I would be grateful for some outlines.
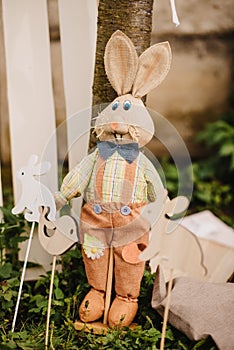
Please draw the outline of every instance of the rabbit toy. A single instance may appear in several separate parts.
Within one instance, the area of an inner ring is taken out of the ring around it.
[[[101,112],[95,121],[95,130],[98,139],[97,148],[69,172],[64,179],[60,191],[55,194],[57,208],[61,207],[71,199],[84,193],[85,204],[82,208],[80,220],[80,240],[82,244],[82,252],[87,276],[91,289],[82,302],[79,309],[80,319],[84,322],[92,322],[102,317],[104,310],[110,249],[113,249],[115,290],[116,295],[111,305],[108,316],[108,322],[110,326],[129,326],[137,313],[141,280],[143,276],[145,263],[137,257],[147,247],[150,226],[141,213],[146,204],[166,197],[166,192],[158,174],[153,165],[139,149],[150,141],[154,133],[154,124],[141,98],[161,83],[166,76],[170,68],[171,56],[170,45],[166,42],[154,45],[149,48],[138,58],[135,48],[132,42],[125,34],[118,30],[111,37],[106,46],[104,59],[106,74],[118,97]]]
[[[47,187],[35,179],[35,176],[44,175],[50,168],[50,162],[44,162],[37,164],[38,159],[38,155],[31,155],[28,161],[28,164],[23,167],[17,171],[17,178],[21,181],[22,189],[21,197],[15,207],[12,209],[12,213],[16,215],[25,211],[26,210],[25,217],[27,221],[34,222],[32,221],[39,222],[40,213],[39,212],[39,206],[46,206],[50,208],[49,212],[48,217],[51,221],[55,221],[56,208],[53,196],[51,192],[47,188]]]

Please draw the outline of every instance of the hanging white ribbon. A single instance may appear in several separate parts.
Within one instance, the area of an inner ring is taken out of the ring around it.
[[[177,14],[175,3],[175,0],[170,0],[171,9],[172,13],[172,22],[177,26],[181,25],[180,24]]]

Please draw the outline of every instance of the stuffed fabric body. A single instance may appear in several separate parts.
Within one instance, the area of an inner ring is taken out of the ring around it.
[[[158,194],[163,186],[158,174],[150,161],[140,152],[133,162],[130,165],[117,151],[109,158],[105,160],[100,156],[97,148],[93,153],[84,158],[83,161],[70,171],[64,179],[60,192],[56,193],[56,201],[58,206],[64,205],[69,200],[84,193],[86,203],[82,209],[80,227],[80,238],[82,245],[84,242],[84,235],[87,234],[94,236],[102,242],[104,247],[115,246],[122,246],[139,238],[149,231],[149,224],[140,214],[143,207],[150,201],[156,200]]]
[[[88,281],[93,290],[105,293],[107,280],[109,255],[109,246],[114,247],[114,266],[115,288],[117,296],[129,301],[128,306],[133,302],[137,302],[140,290],[140,284],[143,276],[145,263],[135,258],[148,244],[149,223],[140,214],[147,202],[156,200],[157,195],[163,186],[157,172],[151,162],[140,152],[130,164],[116,150],[108,159],[104,160],[97,149],[89,155],[65,176],[60,192],[56,193],[57,204],[61,205],[84,192],[86,202],[81,211],[80,226],[80,240],[82,244],[82,252]],[[94,320],[90,317],[89,321]]]
[[[132,42],[125,34],[118,30],[111,37],[106,46],[104,58],[105,71],[112,86],[119,96],[96,117],[94,130],[99,140],[96,150],[85,158],[66,176],[61,187],[61,191],[55,195],[57,209],[75,197],[84,194],[85,204],[82,208],[80,222],[80,238],[88,282],[92,287],[80,306],[79,314],[82,321],[89,322],[97,320],[103,314],[109,262],[109,257],[113,250],[116,299],[112,303],[108,317],[109,325],[114,326],[120,325],[127,326],[132,322],[137,311],[137,300],[140,290],[140,286],[145,264],[138,257],[141,251],[145,249],[148,243],[149,224],[141,214],[144,207],[149,201],[155,201],[166,193],[158,174],[151,162],[139,151],[139,147],[146,145],[154,135],[154,124],[149,113],[143,103],[141,98],[161,83],[169,71],[171,56],[170,46],[167,42],[154,45],[148,49],[138,58],[136,50]]]
[[[61,191],[56,194],[57,203],[65,204],[68,200],[80,195],[83,191],[86,203],[82,209],[80,233],[81,244],[84,242],[84,232],[91,231],[94,236],[100,237],[106,246],[113,245],[123,245],[142,236],[149,229],[149,225],[140,215],[140,210],[147,202],[155,200],[162,187],[161,181],[151,162],[140,152],[136,159],[130,164],[121,156],[116,152],[109,158],[105,160],[101,158],[97,149],[93,153],[88,156],[66,176],[61,187]],[[124,210],[127,205],[130,209],[130,213],[122,213]],[[111,232],[114,226],[116,232]],[[110,221],[110,215],[114,217]]]

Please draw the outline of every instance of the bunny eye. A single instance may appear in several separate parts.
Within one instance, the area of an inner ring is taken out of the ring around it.
[[[22,170],[21,175],[25,175],[25,174]]]
[[[124,111],[125,109],[126,111],[130,109],[131,107],[131,102],[128,100],[126,100],[123,104]]]
[[[112,106],[112,110],[114,111],[118,108],[119,104],[119,101],[115,101]]]

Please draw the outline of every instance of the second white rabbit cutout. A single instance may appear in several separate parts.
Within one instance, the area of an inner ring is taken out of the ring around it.
[[[46,344],[48,344],[48,339],[50,311],[52,296],[54,272],[56,264],[56,256],[62,254],[78,242],[78,226],[76,222],[72,217],[66,215],[56,219],[56,208],[54,196],[47,187],[34,177],[45,174],[50,168],[50,163],[46,161],[38,164],[38,155],[31,155],[29,158],[28,163],[17,171],[17,178],[21,181],[22,191],[20,198],[16,205],[12,210],[13,215],[14,214],[24,213],[25,219],[30,222],[32,222],[22,273],[15,311],[12,324],[12,332],[14,332],[20,301],[26,269],[34,231],[35,223],[39,222],[38,231],[39,240],[42,246],[49,254],[53,255],[53,263],[50,288],[47,317],[46,334]],[[51,230],[52,235],[48,235],[47,230]]]

